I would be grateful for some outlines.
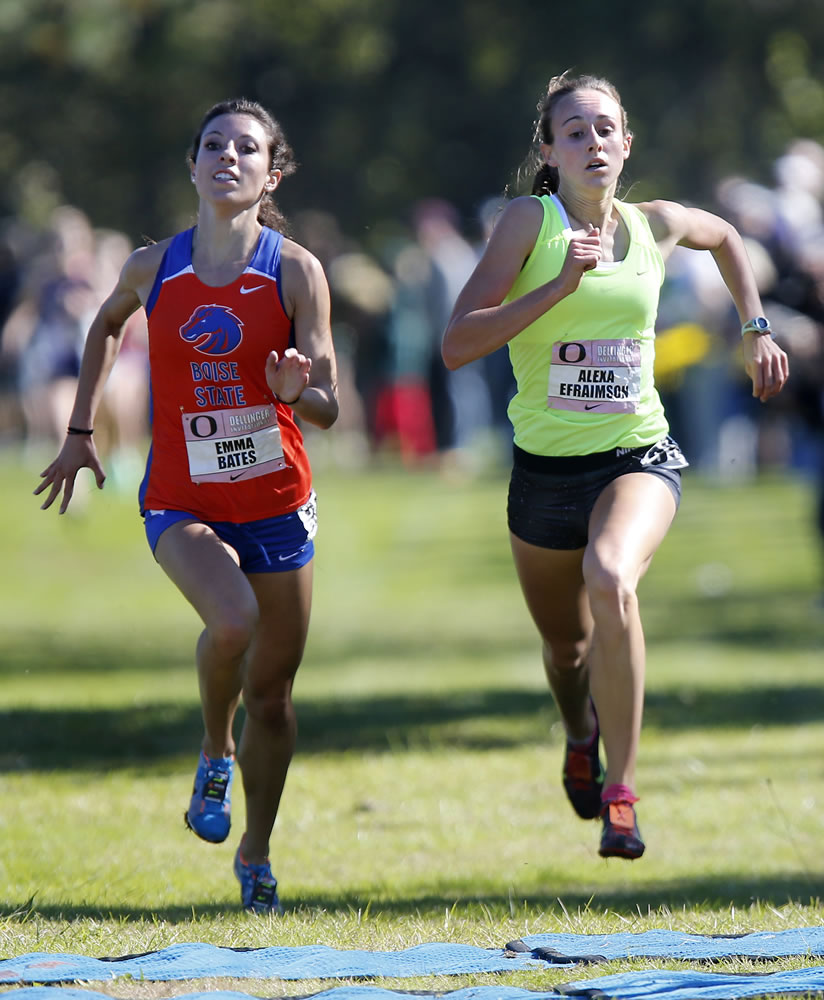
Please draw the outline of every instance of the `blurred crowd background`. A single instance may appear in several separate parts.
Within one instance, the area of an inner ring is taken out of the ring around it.
[[[472,475],[507,468],[511,437],[505,411],[514,386],[505,350],[450,374],[440,361],[440,340],[448,315],[507,197],[528,190],[535,110],[549,76],[568,69],[608,76],[620,89],[636,139],[620,194],[631,201],[664,196],[717,211],[744,234],[778,340],[791,356],[791,383],[783,396],[765,407],[753,401],[739,361],[737,316],[709,255],[678,249],[670,262],[659,315],[656,374],[672,426],[695,470],[722,480],[778,470],[810,477],[819,498],[817,524],[824,537],[824,8],[819,0],[688,0],[675,4],[594,0],[585,8],[520,0],[421,1],[413,7],[398,0],[248,0],[234,4],[205,0],[0,0],[0,443],[7,448],[46,452],[62,441],[88,323],[132,248],[192,224],[195,206],[184,157],[203,111],[219,98],[242,95],[261,101],[280,119],[297,154],[300,169],[278,192],[294,236],[323,261],[333,294],[333,329],[341,370],[341,420],[320,447],[345,467],[391,458],[441,468],[445,475]],[[101,408],[95,435],[113,483],[132,490],[141,473],[149,428],[145,322],[135,315]]]

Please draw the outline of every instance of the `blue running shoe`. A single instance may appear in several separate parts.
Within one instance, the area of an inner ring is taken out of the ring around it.
[[[281,915],[283,911],[277,895],[277,881],[272,874],[268,860],[263,864],[258,865],[245,862],[239,847],[236,853],[234,863],[234,872],[240,883],[243,909],[259,914],[272,914]]]
[[[185,816],[186,825],[200,838],[211,843],[221,843],[227,838],[230,828],[231,787],[233,779],[234,756],[222,758],[209,758],[201,751],[190,804]]]

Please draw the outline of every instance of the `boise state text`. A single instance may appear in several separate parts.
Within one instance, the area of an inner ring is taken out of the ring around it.
[[[219,361],[221,362],[190,362],[192,378],[195,385],[194,392],[197,405],[201,407],[228,406],[241,406],[246,405],[243,385],[237,381],[239,376],[236,362]],[[214,384],[197,385],[205,380]],[[228,382],[235,383],[230,385],[224,384]]]

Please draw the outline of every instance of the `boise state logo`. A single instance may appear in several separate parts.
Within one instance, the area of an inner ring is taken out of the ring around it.
[[[210,355],[223,355],[233,352],[242,341],[242,321],[226,307],[212,304],[199,306],[185,324],[180,327],[180,335],[186,341],[193,344],[198,352]]]

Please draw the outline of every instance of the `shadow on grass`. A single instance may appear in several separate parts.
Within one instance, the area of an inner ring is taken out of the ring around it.
[[[403,694],[350,699],[298,700],[299,733],[297,753],[394,752],[417,748],[485,750],[547,743],[549,728],[557,713],[548,691],[486,689],[475,692],[447,692],[441,695]],[[202,736],[200,706],[174,703],[112,709],[24,709],[0,712],[3,745],[0,749],[0,772],[154,766],[165,758],[195,753]],[[647,697],[646,725],[671,732],[719,727],[729,730],[820,722],[824,715],[824,686],[771,686],[761,688],[654,692]]]
[[[824,624],[824,608],[813,610],[811,594],[790,590],[739,592],[722,598],[681,594],[674,605],[672,595],[651,590],[643,596],[642,607],[648,645],[653,648],[658,640],[709,643],[722,647],[771,651],[778,659],[782,652],[820,651]],[[116,639],[101,634],[69,638],[59,633],[37,628],[6,628],[0,636],[0,676],[71,674],[134,670],[149,674],[165,672],[171,663],[193,666],[194,644],[200,628],[192,617],[191,626],[165,635],[128,621]],[[311,669],[339,674],[349,666],[372,660],[382,663],[475,659],[504,664],[517,652],[531,651],[540,670],[539,638],[531,627],[515,642],[511,632],[495,630],[495,622],[486,622],[487,633],[451,634],[447,628],[392,631],[395,611],[386,611],[388,618],[374,629],[341,637],[325,633],[321,625],[310,637]]]
[[[818,906],[824,889],[824,875],[799,875],[752,877],[714,875],[707,877],[599,890],[567,891],[562,887],[556,890],[525,895],[484,893],[469,896],[460,888],[385,900],[375,897],[371,888],[339,894],[310,894],[297,901],[283,900],[286,911],[309,916],[314,912],[356,914],[367,909],[372,920],[387,916],[442,920],[446,909],[458,920],[463,914],[481,910],[487,918],[501,920],[520,916],[525,910],[542,912],[562,918],[585,911],[595,914],[607,912],[631,916],[645,915],[659,910],[748,908],[754,904]],[[193,919],[218,917],[228,912],[225,904],[209,903],[153,908],[105,907],[72,904],[38,905],[36,900],[18,904],[0,899],[0,917],[25,919],[34,915],[47,920],[63,921],[81,919],[152,921],[158,919],[174,923],[190,923]],[[531,933],[541,933],[537,926]]]
[[[782,650],[791,653],[820,649],[824,624],[824,609],[814,603],[813,595],[802,589],[764,592],[736,592],[734,596],[719,597],[680,595],[675,606],[671,594],[662,601],[652,592],[642,600],[642,618],[648,643],[652,646],[657,640],[711,643],[720,647],[770,649],[779,657]]]
[[[183,666],[191,671],[193,691],[196,687],[194,658],[195,641],[200,629],[193,626],[184,636],[176,636],[160,643],[152,632],[125,633],[117,644],[98,641],[72,642],[56,634],[49,635],[33,632],[6,633],[0,636],[0,676],[19,677],[25,675],[34,682],[41,678],[45,684],[55,675],[66,677],[99,673],[116,677],[118,671],[140,672],[149,678],[168,671],[171,666]],[[365,634],[345,639],[326,637],[320,628],[317,635],[310,636],[311,647],[303,671],[311,670],[315,674],[326,671],[338,676],[351,665],[358,666],[371,661],[389,665],[398,662],[422,662],[426,664],[452,658],[482,659],[496,663],[507,663],[516,651],[510,636],[461,637],[450,641],[442,635],[423,630],[399,635]],[[524,637],[523,647],[534,652],[536,667],[540,671],[539,638],[531,633]]]

